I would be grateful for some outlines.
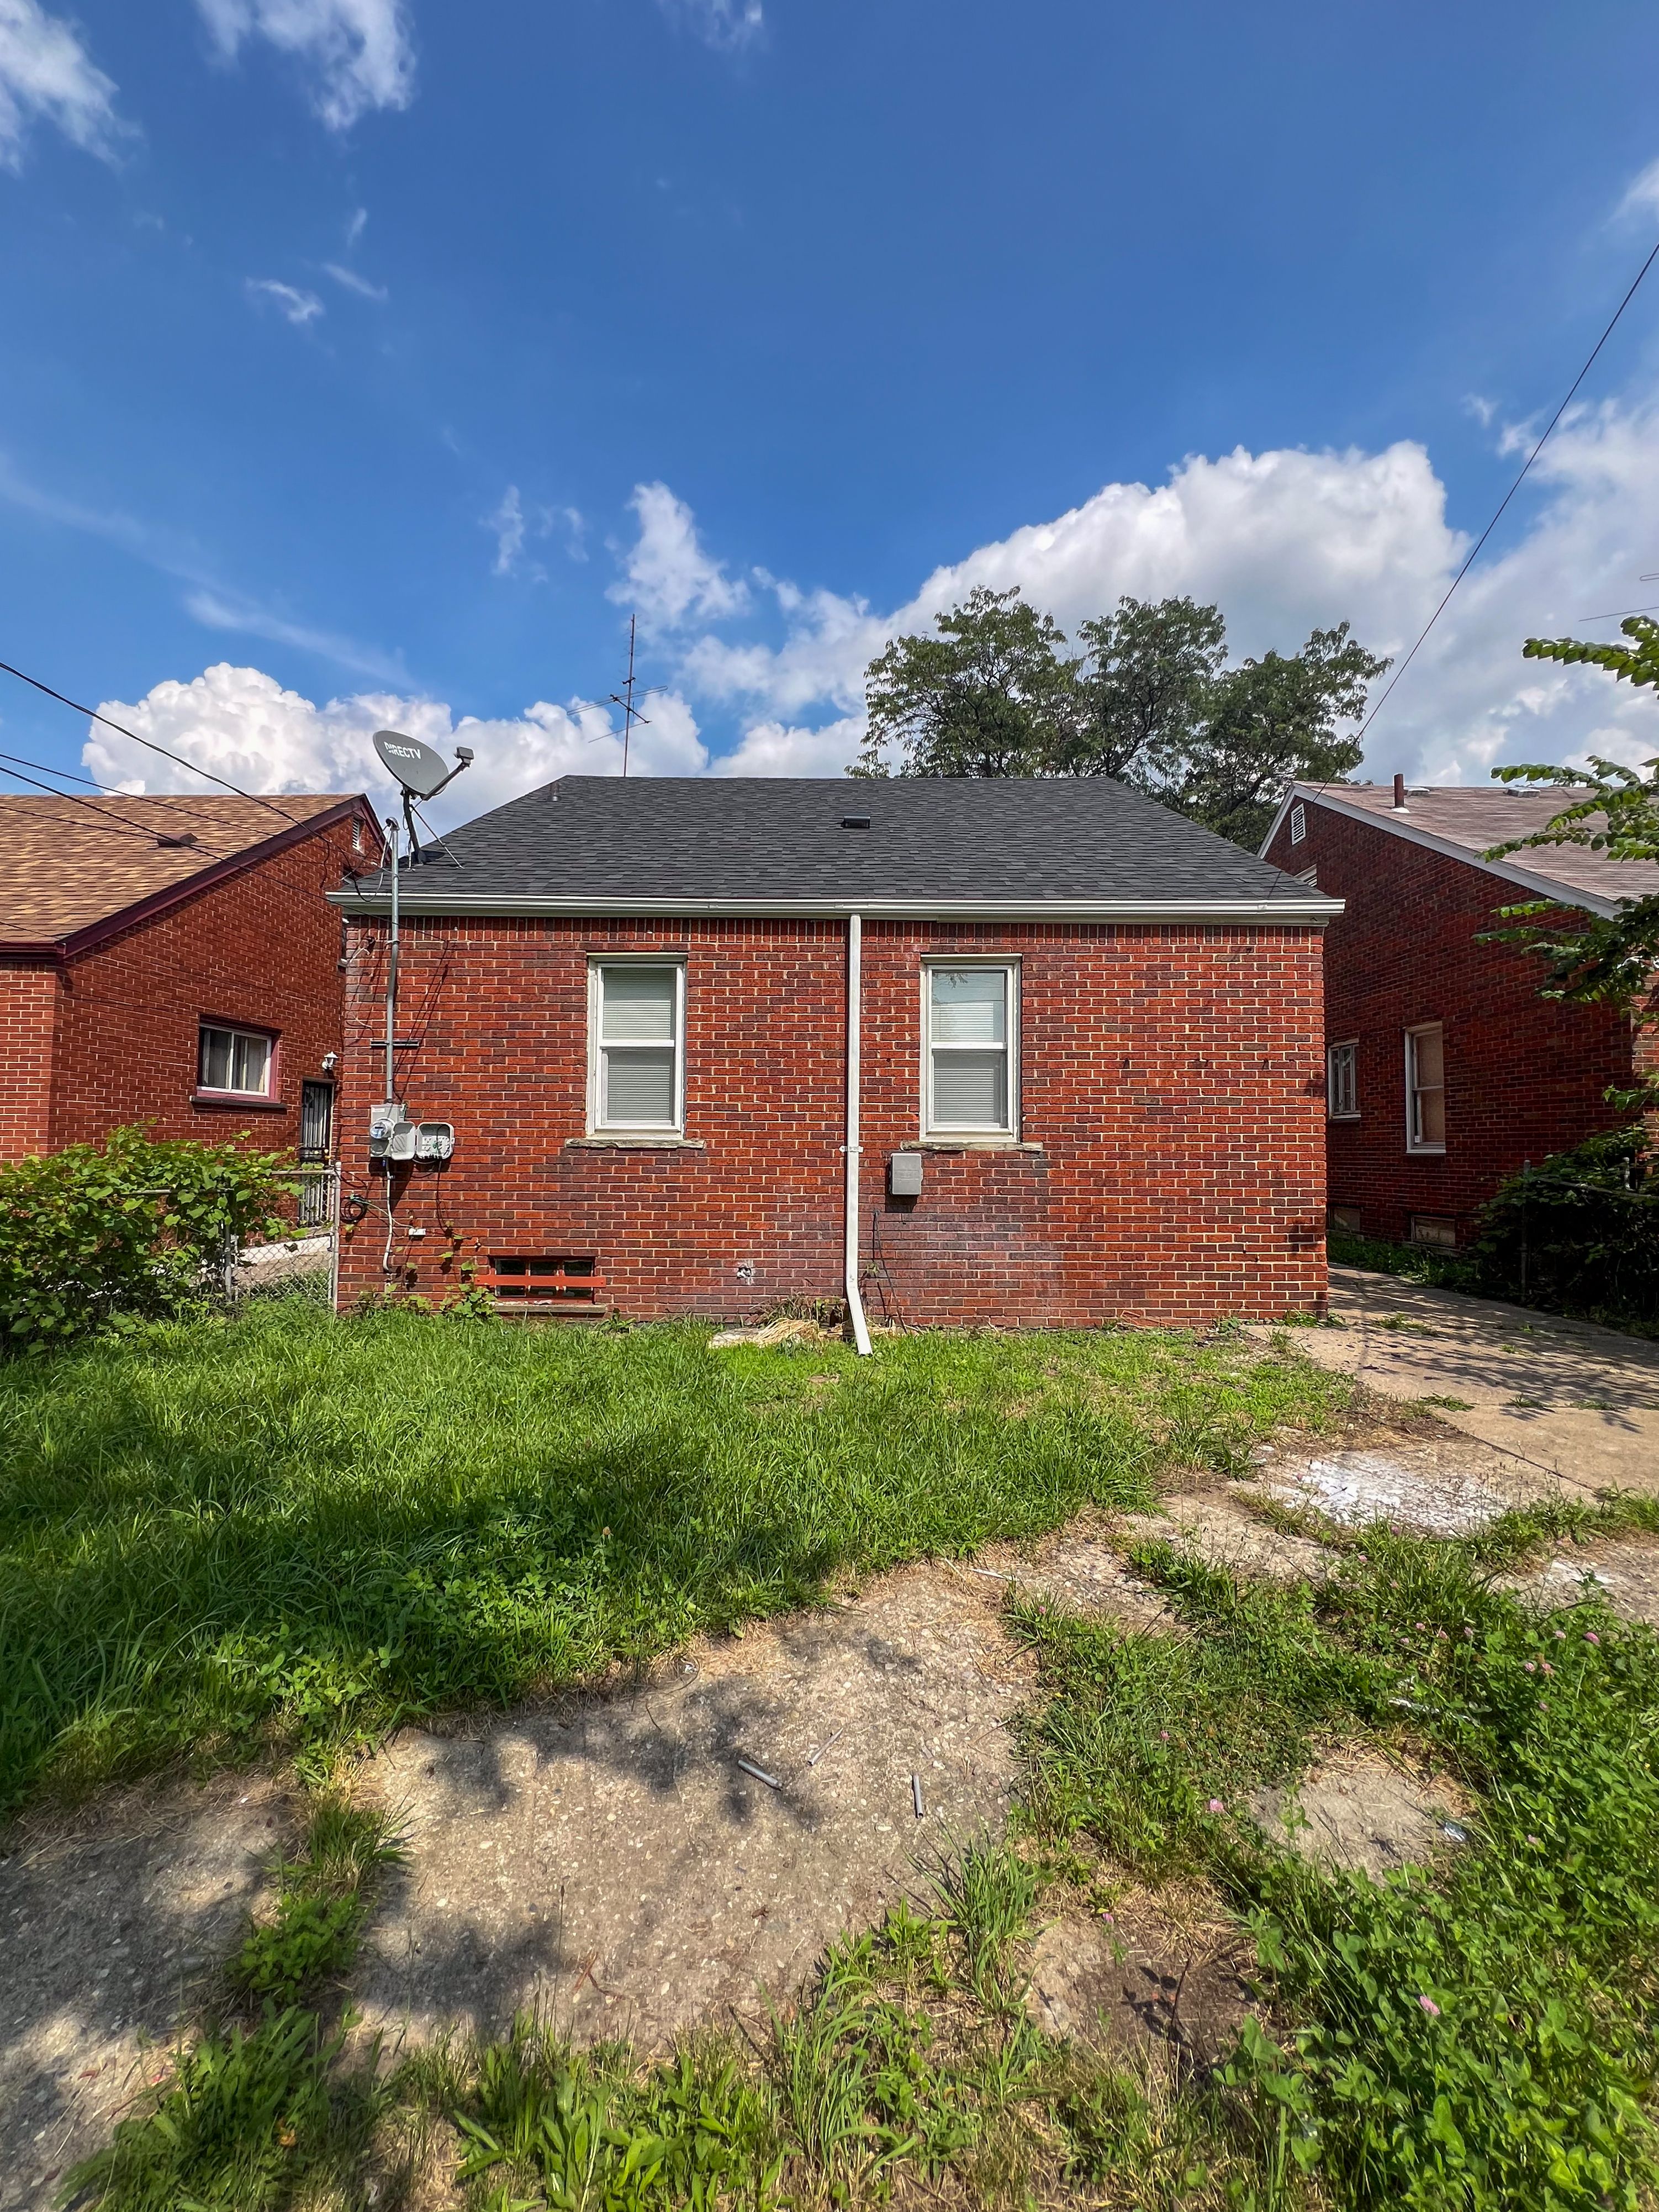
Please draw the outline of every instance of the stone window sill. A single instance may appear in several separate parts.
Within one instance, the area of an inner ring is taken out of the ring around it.
[[[289,1109],[287,1102],[258,1095],[198,1090],[191,1095],[192,1107],[263,1113],[286,1113]]]
[[[617,1149],[636,1151],[655,1151],[706,1150],[704,1140],[667,1135],[646,1135],[635,1136],[599,1134],[566,1139],[563,1149]]]
[[[935,1152],[956,1153],[973,1152],[994,1152],[1042,1155],[1045,1148],[1039,1143],[1021,1141],[1005,1137],[973,1138],[975,1137],[933,1137],[919,1140],[908,1140],[897,1148],[903,1152]]]

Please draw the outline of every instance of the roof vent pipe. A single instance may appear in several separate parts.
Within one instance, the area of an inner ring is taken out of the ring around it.
[[[1405,810],[1407,806],[1407,797],[1406,781],[1403,774],[1395,773],[1393,779],[1393,807],[1397,810]]]
[[[872,1350],[863,1307],[860,1283],[861,956],[861,917],[854,912],[848,917],[848,942],[844,1220],[844,1291],[857,1354],[868,1357]]]

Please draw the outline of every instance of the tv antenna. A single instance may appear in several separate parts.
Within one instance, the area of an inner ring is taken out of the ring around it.
[[[641,726],[649,726],[649,721],[634,704],[636,616],[630,613],[629,662],[623,692],[609,694],[611,702],[623,706],[624,712],[623,751],[622,775],[626,779],[629,769],[629,744],[632,726],[637,721]]]

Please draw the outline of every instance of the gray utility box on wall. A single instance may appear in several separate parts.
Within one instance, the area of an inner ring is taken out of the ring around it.
[[[899,1152],[890,1157],[888,1164],[890,1196],[919,1198],[922,1190],[923,1171],[923,1155],[920,1152]]]

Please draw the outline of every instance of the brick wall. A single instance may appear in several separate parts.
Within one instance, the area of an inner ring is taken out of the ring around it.
[[[48,956],[0,954],[0,1161],[17,1159],[46,1150],[49,1140],[52,1079],[58,1011],[59,979],[56,963]]]
[[[887,1307],[908,1322],[1095,1323],[1109,1318],[1177,1322],[1310,1307],[1324,1291],[1320,940],[1314,931],[1048,926],[968,927],[871,922],[866,928],[861,1249],[879,1271],[866,1291],[873,1319]],[[841,1296],[845,930],[839,923],[764,920],[650,923],[423,919],[406,924],[398,1031],[421,1042],[399,1058],[399,1090],[414,1117],[453,1120],[458,1145],[448,1168],[394,1174],[394,1281],[427,1296],[459,1288],[464,1255],[594,1255],[623,1313],[751,1315],[788,1297]],[[886,1158],[920,1136],[921,956],[956,951],[1020,959],[1024,1150],[927,1152],[919,1200],[886,1196]],[[686,954],[686,1148],[621,1149],[585,1142],[589,955],[654,950]],[[367,1171],[367,1109],[382,1090],[379,1056],[366,1044],[347,1060],[341,1137],[348,1182],[374,1206],[344,1251],[342,1297],[382,1288],[385,1180]],[[348,1032],[368,1039],[380,1024],[382,927],[352,926]]]
[[[1328,1123],[1329,1202],[1358,1209],[1364,1234],[1406,1239],[1413,1213],[1455,1220],[1461,1242],[1473,1233],[1474,1212],[1507,1174],[1625,1119],[1605,1103],[1605,1090],[1632,1080],[1632,1031],[1628,1021],[1604,1008],[1565,1006],[1540,995],[1540,963],[1506,946],[1476,942],[1498,923],[1495,909],[1528,896],[1502,878],[1309,801],[1305,842],[1291,845],[1286,816],[1267,857],[1292,873],[1316,868],[1318,890],[1347,901],[1347,911],[1326,933],[1326,1036],[1329,1042],[1358,1039],[1358,1119]],[[1444,1155],[1413,1155],[1406,1150],[1405,1031],[1435,1021],[1444,1025],[1447,1137]]]
[[[350,848],[350,823],[339,822],[63,961],[6,972],[7,1030],[0,1065],[0,1158],[99,1139],[119,1124],[148,1120],[159,1135],[218,1141],[246,1132],[260,1149],[286,1149],[298,1143],[301,1082],[322,1077],[324,1054],[343,1051],[343,987],[339,917],[322,895],[338,883]],[[198,1027],[204,1018],[276,1033],[276,1059],[273,1103],[210,1103],[196,1097]],[[40,1071],[50,1065],[50,1113],[40,1110]],[[34,1102],[9,1121],[3,1118],[13,1091]],[[14,997],[19,977],[28,984],[25,1005]]]

